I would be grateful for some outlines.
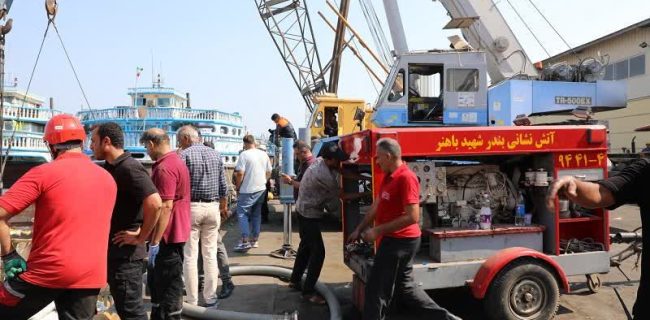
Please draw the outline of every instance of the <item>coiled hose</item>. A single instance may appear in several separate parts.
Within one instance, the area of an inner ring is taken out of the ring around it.
[[[182,314],[196,319],[215,320],[288,320],[297,319],[297,311],[290,315],[282,315],[260,314],[238,312],[214,309],[208,309],[201,307],[184,303]],[[263,276],[267,276],[281,278],[290,278],[292,270],[284,267],[259,265],[249,265],[247,266],[236,266],[230,267],[230,272],[232,276],[246,275]],[[315,288],[326,300],[329,308],[330,316],[330,320],[341,320],[342,317],[340,305],[335,295],[330,291],[328,287],[320,282],[317,282]]]

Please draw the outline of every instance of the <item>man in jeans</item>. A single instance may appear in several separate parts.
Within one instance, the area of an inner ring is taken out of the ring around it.
[[[420,288],[414,283],[412,263],[419,248],[421,233],[418,223],[419,217],[419,183],[416,176],[401,159],[401,148],[396,140],[389,138],[382,138],[377,143],[376,161],[385,175],[379,187],[379,193],[365,217],[348,239],[351,243],[361,236],[368,243],[378,241],[374,262],[366,285],[363,320],[384,320],[394,294],[401,303],[413,310],[419,311],[429,319],[460,319],[439,306]],[[374,220],[374,227],[366,228],[372,225]]]
[[[110,224],[110,236],[111,242],[108,249],[108,283],[118,314],[122,320],[147,319],[147,315],[144,308],[142,294],[142,282],[144,262],[146,255],[145,242],[149,237],[158,220],[162,203],[161,199],[146,169],[127,152],[123,151],[124,141],[124,134],[119,125],[113,122],[108,122],[99,125],[92,130],[91,148],[96,159],[106,161],[104,167],[113,177],[117,185],[117,197]]]
[[[240,155],[235,167],[235,187],[239,194],[237,205],[237,213],[241,231],[241,241],[233,250],[240,252],[246,252],[251,248],[257,248],[261,221],[261,208],[266,190],[266,181],[270,176],[272,168],[267,153],[256,148],[255,143],[255,138],[251,135],[247,135],[243,137],[244,146],[244,150]]]
[[[338,170],[341,162],[347,160],[345,153],[340,149],[336,143],[328,143],[323,146],[321,153],[321,158],[317,159],[306,171],[302,177],[296,207],[298,214],[300,242],[291,277],[289,287],[299,289],[303,274],[307,269],[307,275],[302,288],[303,297],[314,304],[324,304],[326,300],[315,292],[315,285],[320,275],[325,257],[325,249],[320,228],[320,224],[327,202],[338,200],[340,187]]]
[[[226,201],[227,191],[224,166],[219,153],[215,150],[202,144],[197,130],[191,126],[182,126],[177,133],[177,140],[181,148],[180,157],[189,169],[191,189],[191,227],[190,240],[184,248],[184,271],[186,294],[186,303],[198,305],[198,264],[199,241],[200,239],[204,274],[203,299],[206,307],[216,307],[218,302],[216,292],[218,284],[218,268],[217,259],[219,235],[219,229],[222,216],[227,215],[227,205]],[[225,282],[222,287],[229,286],[235,287],[231,284]]]
[[[152,173],[152,179],[162,199],[162,208],[159,220],[152,237],[149,249],[148,283],[151,290],[151,301],[152,305],[151,320],[181,319],[183,288],[183,268],[184,246],[189,237],[190,231],[190,180],[188,168],[178,155],[171,149],[169,136],[162,129],[154,128],[146,131],[142,134],[140,141],[145,147],[151,159],[157,161],[153,164]]]

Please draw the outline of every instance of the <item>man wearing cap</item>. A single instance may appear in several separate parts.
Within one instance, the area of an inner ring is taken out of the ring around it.
[[[299,231],[301,241],[299,246],[292,273],[289,286],[295,289],[301,288],[300,284],[304,271],[307,270],[306,278],[302,286],[303,297],[313,303],[324,304],[325,300],[315,292],[315,286],[321,271],[325,256],[325,249],[320,229],[320,222],[323,216],[325,207],[328,202],[333,201],[338,197],[340,187],[338,170],[341,162],[347,160],[346,154],[340,149],[336,143],[328,143],[323,146],[320,156],[306,171],[301,180],[296,207],[298,213]]]
[[[0,287],[0,319],[28,319],[54,300],[59,319],[90,319],[95,315],[97,296],[107,279],[107,255],[110,221],[116,197],[116,184],[110,174],[92,162],[81,150],[86,137],[83,126],[75,116],[62,114],[52,117],[46,125],[44,135],[45,144],[52,155],[53,161],[33,168],[20,178],[0,199],[0,246],[6,279]],[[35,204],[31,250],[27,263],[12,247],[8,223],[10,219],[24,210],[31,204]]]

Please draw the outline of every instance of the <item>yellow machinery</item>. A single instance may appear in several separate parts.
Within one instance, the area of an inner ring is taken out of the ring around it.
[[[314,103],[314,110],[310,118],[309,123],[311,137],[319,139],[334,136],[338,136],[373,128],[371,121],[372,108],[368,106],[364,100],[340,98],[333,94],[327,94],[323,95],[318,95],[313,97]]]

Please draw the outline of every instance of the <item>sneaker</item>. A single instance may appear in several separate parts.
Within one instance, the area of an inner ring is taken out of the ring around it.
[[[204,306],[205,308],[210,309],[218,309],[219,304],[219,300],[215,300],[215,302],[211,303],[205,303]]]
[[[233,250],[236,252],[246,252],[251,249],[251,244],[248,242],[240,242]]]
[[[233,292],[235,287],[234,283],[232,281],[228,281],[230,282],[223,283],[221,287],[221,289],[218,295],[218,299],[225,299],[229,297]]]
[[[257,240],[254,240],[253,242],[252,240],[250,244],[252,248],[258,248],[259,246],[259,244]]]

